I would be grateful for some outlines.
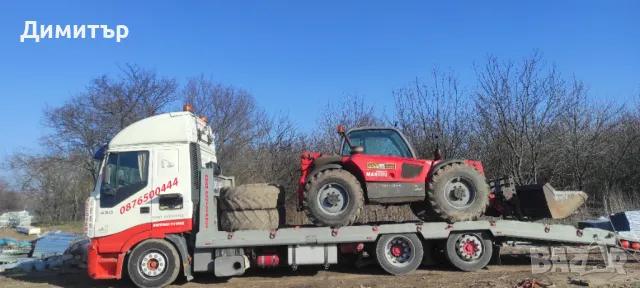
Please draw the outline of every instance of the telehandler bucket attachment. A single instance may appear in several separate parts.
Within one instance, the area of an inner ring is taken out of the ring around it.
[[[572,214],[585,203],[588,197],[586,193],[581,191],[557,191],[548,183],[516,186],[512,177],[506,177],[490,181],[491,192],[495,198],[490,203],[490,208],[486,214],[489,216],[500,216],[507,217],[514,216],[520,219],[526,218],[533,219],[563,219],[568,217]]]
[[[581,191],[557,191],[548,183],[543,184],[537,184],[521,186],[516,187],[516,192],[522,212],[525,216],[535,218],[540,218],[563,219],[568,217],[576,211],[581,206],[585,203],[588,197],[586,193]]]

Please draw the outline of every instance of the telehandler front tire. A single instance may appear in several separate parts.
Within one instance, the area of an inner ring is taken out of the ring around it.
[[[303,206],[306,214],[310,222],[318,226],[340,227],[352,225],[357,219],[364,206],[364,193],[360,183],[356,177],[348,171],[341,169],[330,169],[319,172],[315,175],[305,184]]]
[[[484,176],[477,170],[473,167],[462,163],[450,163],[438,168],[431,177],[427,185],[426,201],[427,213],[431,214],[428,218],[443,221],[450,223],[465,221],[472,221],[476,220],[483,215],[487,208],[490,197],[490,188]]]

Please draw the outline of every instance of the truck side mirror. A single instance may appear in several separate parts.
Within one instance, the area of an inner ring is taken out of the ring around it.
[[[110,184],[111,174],[111,169],[109,169],[108,164],[107,165],[103,171],[103,183],[106,184]]]
[[[214,176],[218,176],[222,174],[221,167],[218,163],[215,163],[211,161],[211,162],[206,163],[205,167],[208,168],[213,168],[213,172]]]
[[[218,176],[222,174],[222,170],[220,165],[218,163],[214,163],[214,176]]]

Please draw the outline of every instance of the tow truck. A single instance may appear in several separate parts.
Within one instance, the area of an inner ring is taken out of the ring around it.
[[[449,263],[461,271],[477,271],[499,257],[500,247],[507,241],[517,241],[579,245],[594,244],[640,250],[640,244],[621,238],[618,234],[598,228],[578,229],[570,225],[550,225],[518,220],[479,220],[448,223],[440,222],[409,221],[398,223],[365,223],[341,227],[289,226],[280,223],[278,206],[283,205],[278,195],[282,192],[278,185],[264,184],[236,185],[233,177],[223,175],[215,153],[215,137],[205,117],[197,117],[190,105],[185,105],[183,111],[160,114],[143,119],[126,127],[114,136],[94,157],[102,162],[97,184],[86,201],[84,231],[89,239],[87,272],[92,279],[121,279],[126,274],[137,287],[163,287],[174,283],[181,271],[189,282],[199,273],[212,273],[219,277],[239,276],[252,267],[262,268],[284,266],[317,265],[326,267],[355,258],[351,256],[368,254],[390,275],[403,275],[411,272],[436,255],[433,246],[439,248]],[[504,190],[499,182],[491,187],[492,191]]]

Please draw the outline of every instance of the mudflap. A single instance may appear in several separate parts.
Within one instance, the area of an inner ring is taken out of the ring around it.
[[[178,249],[182,263],[184,275],[186,276],[187,281],[193,280],[192,270],[191,265],[191,257],[189,256],[186,241],[182,236],[172,234],[168,234],[164,237],[175,245]]]

